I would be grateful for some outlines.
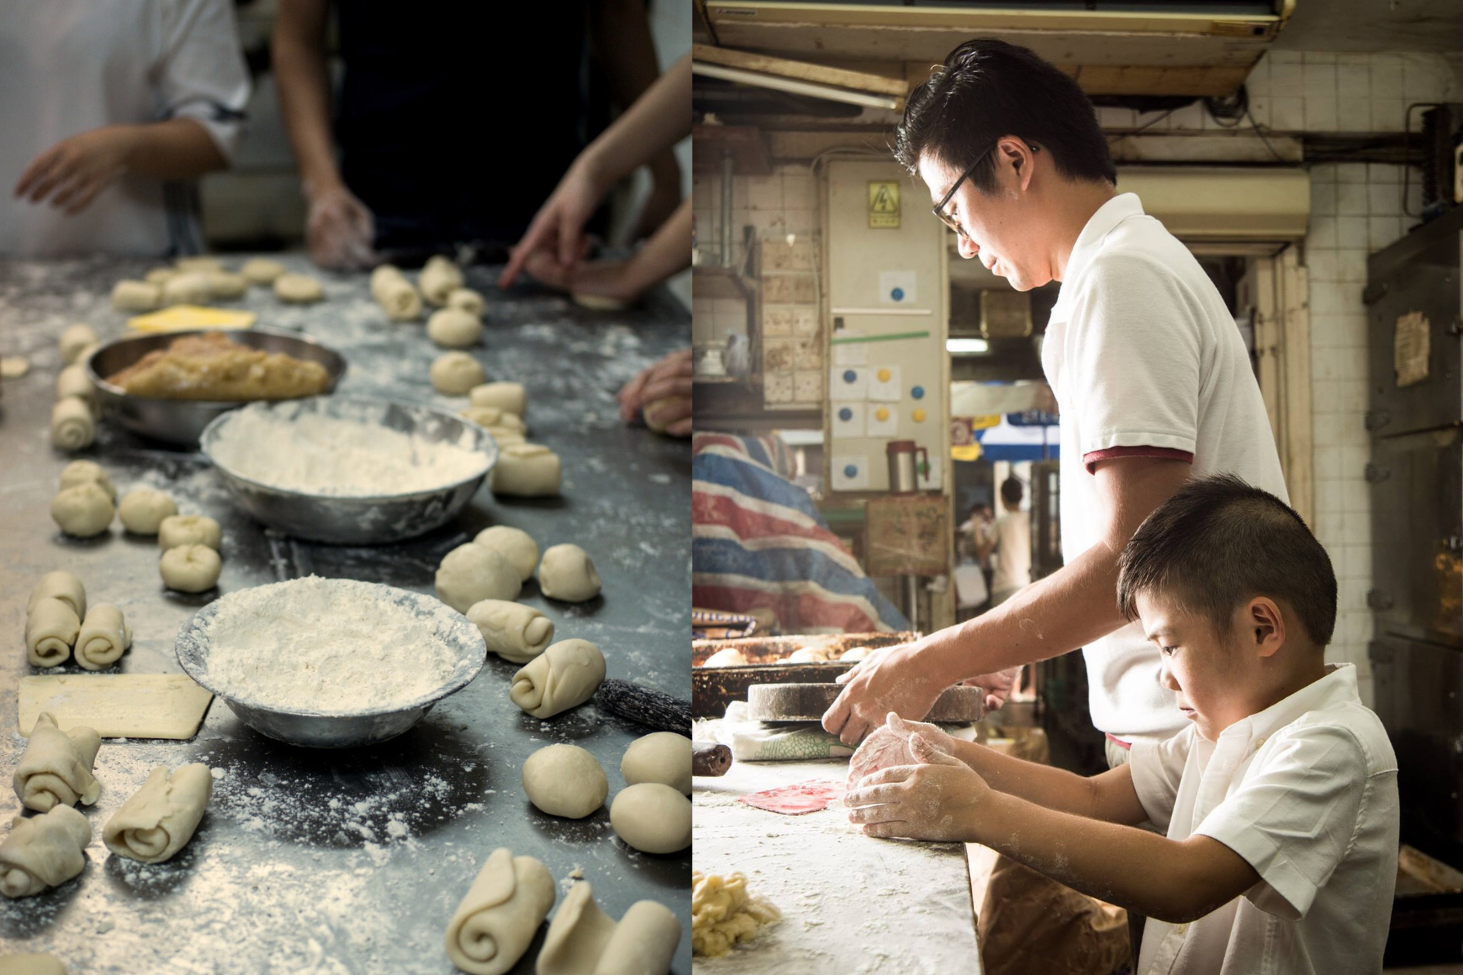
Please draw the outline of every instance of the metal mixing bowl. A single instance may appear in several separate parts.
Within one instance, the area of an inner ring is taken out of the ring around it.
[[[109,419],[138,434],[181,446],[195,447],[203,430],[220,415],[245,405],[245,401],[206,401],[135,396],[103,379],[134,364],[149,352],[164,348],[181,336],[203,334],[209,330],[192,330],[127,336],[101,345],[83,361],[86,374],[96,387],[103,412]],[[332,392],[346,368],[346,361],[338,352],[303,335],[261,328],[228,331],[229,338],[240,344],[318,362],[325,367],[328,377],[326,392]]]
[[[200,439],[201,450],[213,462],[235,499],[258,521],[299,538],[342,544],[378,544],[395,542],[423,534],[451,520],[470,500],[498,459],[496,443],[484,428],[450,411],[422,405],[342,397],[319,397],[310,399],[251,404],[246,411],[270,411],[292,419],[313,412],[362,423],[377,424],[434,442],[447,441],[482,454],[482,469],[461,480],[425,491],[375,496],[346,496],[315,494],[272,486],[246,476],[219,460],[214,450],[221,434],[242,411],[224,413],[207,426]]]
[[[362,600],[384,596],[399,605],[413,609],[422,620],[426,636],[433,622],[438,626],[437,637],[447,644],[459,659],[451,679],[426,696],[376,709],[349,713],[282,710],[261,702],[250,688],[225,684],[210,675],[211,629],[216,615],[237,593],[226,595],[204,607],[181,629],[175,643],[176,656],[184,671],[195,681],[224,700],[245,724],[262,734],[291,744],[322,748],[356,747],[382,742],[404,733],[422,719],[436,703],[468,685],[483,668],[487,651],[481,633],[473,623],[431,596],[374,583],[337,579],[323,582],[360,590]],[[329,619],[319,620],[319,629],[328,629]],[[301,645],[301,653],[308,653],[308,645]]]

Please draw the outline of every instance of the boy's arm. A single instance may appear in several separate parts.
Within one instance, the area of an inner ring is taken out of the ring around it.
[[[1092,777],[1081,776],[1065,770],[1004,755],[978,743],[951,738],[952,754],[978,773],[991,788],[1050,809],[1107,822],[1134,825],[1147,821],[1149,817],[1140,802],[1132,781],[1131,767],[1124,765]]]

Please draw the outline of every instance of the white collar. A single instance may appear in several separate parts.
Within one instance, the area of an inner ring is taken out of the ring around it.
[[[1088,220],[1076,241],[1068,259],[1057,301],[1051,313],[1050,321],[1065,321],[1068,313],[1068,296],[1073,292],[1076,282],[1101,247],[1107,235],[1127,218],[1144,215],[1140,199],[1135,193],[1123,193],[1115,196],[1097,209]]]
[[[1219,735],[1220,742],[1230,738],[1242,738],[1260,743],[1308,712],[1322,709],[1339,703],[1360,702],[1357,686],[1356,669],[1354,663],[1326,664],[1327,675],[1298,690],[1265,709],[1232,724]]]

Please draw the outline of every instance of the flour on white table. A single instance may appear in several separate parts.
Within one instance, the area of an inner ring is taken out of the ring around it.
[[[340,497],[366,497],[434,490],[471,477],[483,468],[483,455],[453,443],[435,442],[378,424],[359,422],[308,412],[292,418],[265,410],[242,410],[223,427],[211,451],[221,464],[246,478],[276,488]]]
[[[349,580],[328,580],[313,576],[238,592],[225,597],[209,629],[209,678],[249,703],[281,710],[341,714],[377,709],[420,699],[447,683],[459,665],[459,658],[441,636],[452,613],[444,607],[438,618],[424,618],[412,609],[383,597],[381,588]]]

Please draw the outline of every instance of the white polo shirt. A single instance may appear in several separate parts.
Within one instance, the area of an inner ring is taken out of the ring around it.
[[[1189,460],[1194,477],[1226,471],[1289,502],[1274,439],[1243,339],[1221,296],[1193,255],[1154,218],[1144,214],[1136,194],[1120,194],[1095,211],[1072,250],[1042,346],[1043,369],[1060,407],[1060,510],[1063,556],[1068,563],[1099,541],[1108,516],[1099,501],[1091,464],[1115,456],[1160,456]],[[1159,685],[1160,655],[1134,622],[1085,647],[1091,717],[1096,728],[1123,740],[1168,738],[1186,725],[1171,693]]]
[[[1245,975],[1379,972],[1390,921],[1397,866],[1399,819],[1396,758],[1380,719],[1359,701],[1353,664],[1329,665],[1327,676],[1224,730],[1215,743],[1201,737],[1193,724],[1167,742],[1135,742],[1129,760],[1136,792],[1151,821],[1175,841],[1205,834],[1244,857],[1262,879],[1243,895],[1191,924],[1174,925],[1151,918],[1146,922],[1138,970],[1141,975]]]

